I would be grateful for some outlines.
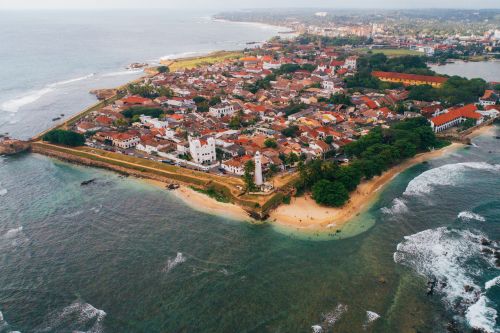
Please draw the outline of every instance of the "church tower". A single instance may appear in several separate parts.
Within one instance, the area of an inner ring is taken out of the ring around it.
[[[254,158],[255,166],[255,170],[254,174],[255,178],[255,184],[258,186],[264,185],[263,184],[262,167],[261,156],[260,152],[257,151]]]

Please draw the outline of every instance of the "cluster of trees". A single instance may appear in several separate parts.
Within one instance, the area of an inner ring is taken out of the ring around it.
[[[243,179],[245,183],[246,189],[248,192],[252,192],[256,190],[256,185],[254,181],[254,177],[255,163],[253,159],[249,159],[246,163],[245,162]]]
[[[43,140],[52,143],[57,144],[61,144],[63,145],[76,147],[77,146],[82,146],[85,142],[85,136],[81,134],[75,132],[59,129],[50,131],[43,136]]]
[[[131,94],[140,96],[146,98],[150,98],[152,99],[163,96],[168,97],[173,97],[173,92],[168,88],[163,86],[159,87],[156,87],[150,84],[130,84],[128,86],[128,90]]]
[[[357,36],[351,35],[353,36],[339,37],[329,37],[305,34],[298,37],[297,40],[298,43],[304,45],[311,43],[320,43],[324,46],[335,46],[356,45],[368,45],[373,43],[373,39],[369,38]]]
[[[159,108],[149,107],[135,106],[127,109],[122,112],[123,113],[121,114],[130,119],[135,117],[133,116],[139,116],[141,115],[150,116],[154,118],[158,118],[164,113],[163,109]]]
[[[271,138],[267,138],[264,142],[264,146],[267,148],[277,148],[278,145],[275,139]]]
[[[283,75],[291,74],[299,70],[304,70],[312,72],[316,69],[316,66],[312,64],[305,64],[301,65],[295,64],[282,64],[279,69],[275,69],[272,73],[263,78],[256,81],[255,83],[248,85],[244,88],[254,94],[261,89],[266,90],[271,88],[271,81],[276,81],[278,76]]]
[[[307,108],[307,105],[303,103],[295,103],[292,101],[291,103],[282,110],[285,114],[287,116],[297,113]]]
[[[293,138],[297,136],[299,132],[299,127],[295,125],[292,125],[286,128],[281,131],[282,134],[287,137],[291,137]]]
[[[341,93],[337,93],[335,94],[331,94],[329,98],[327,99],[322,97],[318,98],[319,103],[320,102],[325,102],[329,104],[334,104],[338,105],[340,104],[349,105],[347,106],[353,105],[351,98],[351,97],[345,94]]]
[[[444,143],[436,139],[435,135],[425,118],[421,117],[397,123],[387,129],[379,127],[373,129],[366,135],[344,147],[345,154],[354,160],[347,165],[339,165],[333,161],[313,160],[305,164],[299,163],[300,180],[297,184],[298,191],[312,190],[312,195],[316,202],[328,206],[341,207],[349,198],[348,193],[356,189],[362,179],[370,179],[405,159],[413,156],[419,152],[426,151],[432,148],[442,146]]]
[[[170,71],[169,67],[167,66],[162,66],[164,65],[157,67],[157,71],[160,73],[169,73]]]
[[[425,75],[435,75],[435,72],[429,69],[426,63],[426,58],[422,56],[410,56],[412,55],[390,58],[380,52],[375,54],[369,54],[359,58],[357,63],[358,67],[357,73],[353,76],[346,78],[345,82],[348,88],[360,88],[358,87],[373,89],[388,89],[402,86],[402,84],[397,83],[383,82],[377,78],[372,76],[372,71],[387,71]]]
[[[471,79],[471,80],[457,76],[453,76],[439,88],[434,88],[429,85],[411,86],[407,88],[410,92],[409,99],[424,101],[433,101],[440,100],[444,105],[450,106],[462,103],[467,103],[476,102],[478,98],[482,96],[488,84],[482,79]]]

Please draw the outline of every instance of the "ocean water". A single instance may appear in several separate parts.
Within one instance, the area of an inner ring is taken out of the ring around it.
[[[365,214],[376,222],[370,229],[354,237],[338,240],[302,239],[285,234],[269,225],[255,225],[204,214],[190,209],[166,190],[106,171],[72,165],[35,154],[1,158],[0,164],[0,248],[0,310],[3,315],[0,331],[43,332],[313,332],[446,332],[446,325],[453,320],[461,332],[471,332],[470,324],[492,333],[499,331],[498,310],[500,302],[500,272],[486,248],[498,247],[500,236],[500,145],[491,134],[474,140],[475,146],[461,149],[447,156],[414,167],[399,175],[381,194],[380,200]],[[433,296],[426,296],[426,282],[434,277],[439,281]],[[81,181],[97,177],[92,185],[80,186]],[[480,245],[484,238],[493,241],[488,245]]]
[[[53,125],[52,119],[63,114],[67,116],[75,113],[95,102],[95,97],[88,92],[97,88],[112,88],[142,76],[140,71],[128,71],[124,69],[132,62],[158,63],[161,58],[198,55],[217,50],[234,50],[252,46],[247,42],[262,42],[277,34],[280,28],[265,25],[214,21],[210,13],[198,11],[145,11],[137,10],[119,11],[104,11],[69,12],[63,11],[0,11],[0,133],[8,132],[13,136],[27,138]]]
[[[494,61],[470,62],[465,62],[459,61],[441,66],[435,65],[430,68],[440,74],[452,75],[456,75],[468,78],[468,79],[477,78],[481,78],[489,82],[496,82],[500,80],[500,60]]]
[[[166,190],[107,171],[73,165],[35,154],[0,158],[0,332],[350,332],[445,332],[451,320],[459,332],[471,332],[473,326],[488,332],[499,332],[500,272],[491,253],[500,239],[500,144],[495,137],[500,131],[497,126],[495,132],[476,138],[473,145],[403,172],[381,193],[378,201],[352,225],[354,237],[334,239],[319,235],[296,236],[271,225],[254,225],[194,211]],[[124,57],[100,63],[96,58],[114,58],[103,51],[85,65],[87,55],[78,57],[84,69],[65,63],[66,56],[54,60],[52,75],[46,66],[18,62],[34,73],[33,80],[17,78],[11,84],[0,79],[2,102],[53,83],[96,73],[93,77],[73,82],[90,86],[93,79],[121,69],[123,64],[149,58],[113,50]],[[21,120],[2,129],[30,136],[55,114],[66,113],[57,94],[65,90],[58,88],[15,112],[2,111]],[[133,28],[112,17],[107,20],[109,37],[124,38],[109,32]],[[67,101],[86,105],[92,101],[75,86]],[[234,25],[244,30],[257,29],[248,41],[269,33],[268,28]],[[95,42],[111,45],[104,30],[95,29],[92,35]],[[27,21],[46,20],[52,27],[55,20],[24,12]],[[427,281],[437,279],[434,295],[426,295]],[[84,25],[85,20],[63,16],[63,22]],[[176,41],[177,52],[196,52]],[[216,24],[199,15],[202,26]],[[167,52],[159,49],[149,56],[154,59]],[[12,22],[9,29],[0,29],[4,41],[6,32],[15,30]],[[153,12],[150,22],[164,22]],[[97,181],[82,187],[81,182],[93,178]],[[56,54],[48,48],[38,56]],[[46,108],[42,107],[44,99],[52,100]],[[22,47],[10,40],[12,47]],[[7,17],[16,22],[21,18]],[[124,75],[116,81],[130,78]]]

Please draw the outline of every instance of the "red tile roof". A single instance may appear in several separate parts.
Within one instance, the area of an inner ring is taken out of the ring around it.
[[[446,77],[434,76],[420,75],[392,72],[372,71],[372,75],[379,78],[396,79],[414,81],[420,81],[432,83],[438,83],[442,84],[448,80]]]
[[[435,126],[439,126],[452,121],[458,118],[462,117],[467,118],[476,119],[476,120],[481,118],[481,114],[477,113],[477,107],[473,104],[469,104],[462,107],[451,109],[446,113],[437,116],[431,119]]]

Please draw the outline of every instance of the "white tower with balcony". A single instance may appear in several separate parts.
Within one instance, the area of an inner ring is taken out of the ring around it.
[[[254,178],[255,176],[255,184],[258,186],[264,185],[263,184],[262,167],[261,156],[260,152],[257,151],[254,157],[255,167]]]

